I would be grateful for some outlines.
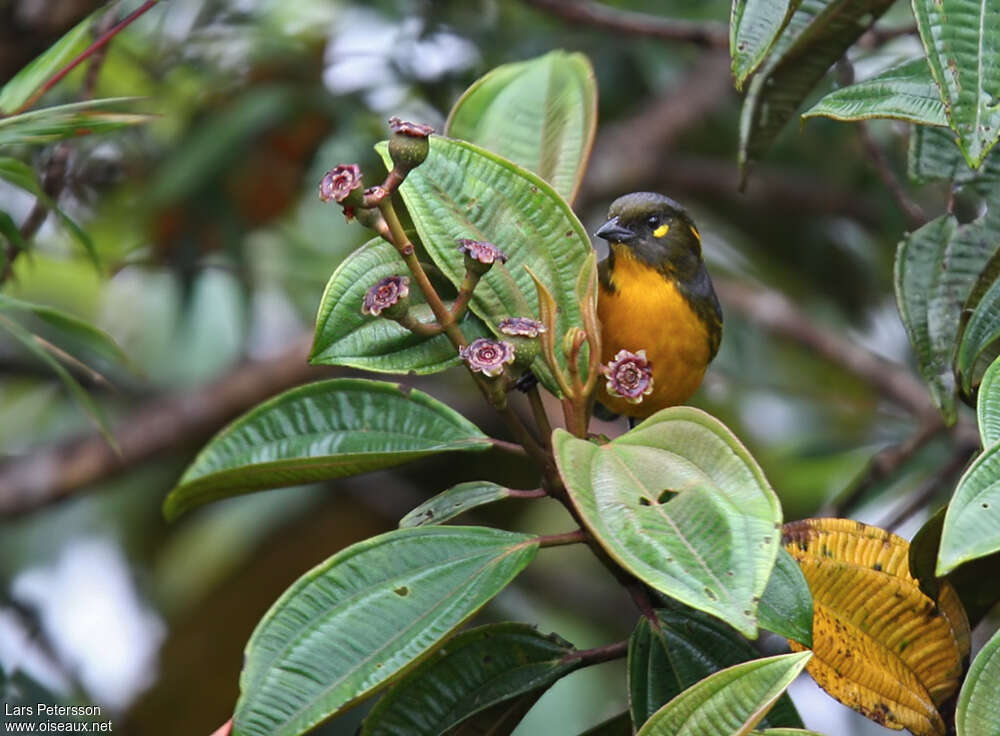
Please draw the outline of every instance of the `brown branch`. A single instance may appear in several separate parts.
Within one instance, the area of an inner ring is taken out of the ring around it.
[[[703,47],[729,49],[729,37],[727,25],[719,23],[705,23],[674,19],[645,13],[620,10],[587,0],[524,0],[527,4],[569,21],[629,35],[689,43]]]
[[[580,544],[588,542],[588,536],[582,529],[578,529],[572,532],[538,536],[535,541],[537,541],[540,547],[548,547],[563,546],[573,544]]]
[[[928,219],[927,215],[919,205],[910,198],[903,185],[897,176],[888,157],[871,134],[870,128],[864,121],[857,123],[857,129],[864,149],[867,156],[873,164],[880,179],[895,201],[906,219],[909,228],[916,229],[926,223]]]
[[[590,649],[574,651],[564,657],[563,662],[577,662],[582,666],[587,666],[597,664],[622,658],[626,656],[628,649],[628,640],[622,641]]]

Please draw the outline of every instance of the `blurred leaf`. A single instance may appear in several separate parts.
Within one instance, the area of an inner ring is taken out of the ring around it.
[[[0,89],[0,115],[8,115],[19,109],[32,95],[40,87],[66,64],[73,56],[82,51],[85,47],[91,20],[89,16],[82,21],[63,36],[44,52],[23,68]]]
[[[1000,551],[1000,445],[993,445],[982,453],[968,468],[959,481],[948,507],[944,522],[936,570],[937,576],[943,576],[963,563]]]
[[[9,144],[46,144],[69,138],[112,131],[124,127],[149,122],[155,118],[150,115],[101,110],[102,108],[123,106],[141,98],[120,97],[94,100],[50,107],[0,119],[0,145]]]
[[[458,484],[422,503],[407,514],[398,522],[401,528],[440,524],[474,508],[510,497],[510,489],[488,481],[472,481]]]
[[[320,722],[379,691],[428,657],[438,644],[508,584],[535,556],[538,546],[533,537],[481,527],[436,527],[421,529],[397,530],[357,543],[331,557],[296,581],[262,618],[247,645],[234,719],[237,736],[296,736],[307,732]]]
[[[913,10],[934,79],[939,87],[951,126],[958,134],[958,143],[971,168],[977,168],[1000,136],[1000,101],[997,96],[1000,85],[1000,40],[996,33],[1000,18],[1000,8],[985,0],[913,0]]]
[[[628,711],[605,721],[584,732],[579,736],[632,736],[633,732],[631,719]]]
[[[826,95],[802,115],[803,119],[822,116],[844,121],[856,121],[877,118],[887,118],[903,120],[924,126],[948,126],[944,106],[925,59],[920,57],[889,69],[868,80],[840,88]]]
[[[973,375],[977,360],[1000,338],[1000,280],[995,280],[975,307],[962,333],[956,359],[956,369],[961,377],[963,391],[967,394],[972,391]]]
[[[417,390],[406,390],[397,384],[359,379],[330,379],[295,388],[262,403],[222,430],[203,448],[164,502],[164,513],[169,520],[202,503],[253,491],[354,475],[393,466],[428,455],[449,451],[481,451],[491,446],[487,437],[464,417],[433,398]]]
[[[0,235],[6,238],[7,242],[21,251],[26,251],[29,246],[22,236],[19,229],[11,217],[6,211],[0,210]],[[0,253],[1,262],[0,273],[6,268],[8,257],[8,252],[7,248],[1,248]]]
[[[428,159],[408,175],[400,190],[423,244],[436,263],[456,286],[465,274],[464,257],[457,249],[457,239],[468,238],[491,241],[509,256],[507,264],[497,264],[481,279],[474,293],[471,309],[493,329],[503,318],[516,316],[539,317],[536,289],[524,266],[529,267],[551,290],[559,305],[555,338],[557,346],[571,326],[583,327],[576,281],[591,250],[590,239],[567,203],[543,180],[490,153],[468,143],[432,136]],[[550,371],[540,357],[531,368],[550,391],[559,394]],[[378,149],[389,166],[385,144],[379,144]],[[565,371],[565,357],[557,350],[557,359]]]
[[[984,448],[989,448],[1000,441],[1000,358],[991,364],[984,375],[979,387],[977,410],[978,426]]]
[[[1000,733],[1000,700],[996,697],[1000,689],[1000,631],[997,631],[979,652],[970,667],[958,700],[955,716],[955,720],[958,736],[989,736]]]
[[[813,602],[808,584],[799,566],[783,546],[778,552],[774,567],[758,608],[758,622],[762,628],[798,642],[808,647],[812,645]]]
[[[730,53],[732,61],[731,66],[737,90],[742,90],[743,84],[760,65],[789,21],[793,13],[802,0],[733,0],[730,25]]]
[[[638,736],[732,736],[755,726],[800,672],[811,656],[808,651],[753,660],[730,667],[712,675],[686,690],[654,714],[638,732]]]
[[[572,202],[579,188],[592,145],[597,123],[597,92],[593,69],[585,55],[557,50],[531,60],[503,65],[494,69],[474,83],[454,105],[445,128],[445,135],[478,145],[540,176],[568,201]]]
[[[886,531],[847,519],[810,519],[785,525],[783,538],[787,550],[798,561],[809,583],[814,600],[813,657],[807,669],[817,683],[834,698],[880,724],[897,729],[906,727],[916,736],[944,735],[944,723],[936,707],[955,691],[962,673],[962,660],[968,652],[969,624],[953,589],[944,584],[938,604],[923,593],[909,571],[908,542]],[[794,652],[805,648],[790,640]]]
[[[718,616],[749,637],[757,636],[757,605],[770,577],[779,544],[781,507],[758,465],[735,436],[717,420],[702,411],[688,407],[662,409],[625,434],[602,446],[577,438],[560,429],[553,434],[554,453],[569,494],[583,521],[612,558],[650,586],[699,610]]]
[[[393,246],[380,238],[374,238],[347,257],[332,275],[321,300],[310,362],[317,365],[342,365],[376,372],[428,374],[442,371],[462,363],[447,335],[443,334],[428,338],[416,335],[392,320],[361,314],[361,306],[367,290],[385,276],[408,274],[407,266]],[[467,339],[472,340],[492,334],[484,324],[468,311],[460,324]],[[422,302],[420,288],[411,285],[410,296],[415,316],[422,321],[430,323],[434,319],[429,306]]]
[[[772,49],[768,58],[751,82],[744,104],[741,118],[739,155],[740,167],[745,178],[748,166],[765,154],[778,135],[825,73],[865,31],[869,25],[886,11],[894,0],[802,0]]]
[[[656,610],[657,626],[645,617],[641,617],[629,641],[628,668],[629,701],[632,721],[638,728],[666,703],[676,697],[684,690],[725,667],[758,658],[758,651],[735,630],[718,620],[689,608],[677,606]],[[802,726],[802,722],[789,697],[783,695],[764,721],[764,725]]]
[[[556,635],[541,635],[533,626],[516,623],[498,623],[484,626],[460,633],[390,689],[365,719],[360,736],[388,736],[399,734],[434,736],[445,733],[475,714],[520,696],[542,691],[580,665],[572,656],[574,648]]]

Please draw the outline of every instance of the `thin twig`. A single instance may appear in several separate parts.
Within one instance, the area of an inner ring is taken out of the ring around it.
[[[539,489],[526,490],[508,489],[507,493],[508,497],[514,498],[531,499],[546,497],[548,495],[544,489],[539,488]]]
[[[623,658],[627,655],[628,649],[628,640],[624,640],[615,643],[589,649],[575,651],[565,656],[563,662],[578,662],[583,666],[587,666]]]
[[[542,535],[536,538],[540,547],[550,547],[574,544],[586,543],[588,538],[583,529],[578,529],[574,531],[560,534]]]
[[[869,126],[863,121],[856,125],[865,152],[875,167],[877,173],[883,184],[890,193],[905,217],[909,228],[916,229],[927,222],[928,217],[921,207],[909,197],[903,185],[895,173],[887,156],[872,135]]]
[[[527,392],[527,397],[532,410],[535,423],[542,437],[543,444],[548,449],[551,445],[552,428],[539,391],[537,385],[533,385]]]
[[[964,442],[959,442],[955,449],[953,456],[950,462],[912,494],[910,500],[900,509],[896,511],[880,525],[891,532],[899,528],[902,524],[928,504],[946,485],[950,485],[959,475],[977,449],[976,445]]]

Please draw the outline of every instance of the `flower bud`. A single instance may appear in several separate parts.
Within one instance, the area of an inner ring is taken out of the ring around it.
[[[498,325],[499,331],[508,337],[504,339],[511,343],[515,352],[515,365],[522,367],[529,367],[541,353],[541,346],[537,336],[547,331],[545,327],[540,321],[525,317],[512,317],[502,320]]]
[[[490,242],[467,239],[458,239],[458,250],[465,254],[465,268],[470,273],[480,276],[488,272],[495,262],[506,263],[509,257]]]
[[[612,396],[625,399],[628,403],[639,404],[653,389],[653,380],[651,364],[646,358],[645,350],[640,350],[635,353],[623,349],[618,352],[610,363],[600,368],[601,372],[607,379],[606,390]]]
[[[435,131],[430,126],[404,121],[397,117],[392,117],[388,121],[393,134],[390,138],[388,148],[391,160],[399,173],[404,176],[411,170],[425,161],[429,152],[428,136]]]
[[[381,315],[391,319],[396,319],[405,315],[409,308],[409,278],[404,276],[394,275],[382,279],[368,290],[363,300],[362,313],[377,316]]]
[[[503,373],[505,365],[513,363],[515,357],[513,345],[505,341],[499,341],[486,338],[478,338],[467,346],[460,349],[459,355],[468,365],[470,369],[490,377],[496,377]]]
[[[344,207],[346,211],[362,205],[364,188],[361,171],[357,164],[341,164],[327,172],[322,179],[319,186],[319,196],[324,203],[334,200]],[[354,214],[349,212],[348,217]]]

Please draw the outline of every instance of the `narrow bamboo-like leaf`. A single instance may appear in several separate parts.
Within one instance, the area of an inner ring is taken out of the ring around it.
[[[552,439],[558,467],[573,503],[591,532],[616,561],[652,587],[695,608],[720,617],[751,638],[757,636],[757,604],[767,584],[777,552],[781,514],[779,503],[757,464],[735,436],[715,418],[688,406],[661,410],[624,435],[601,447],[558,429]]]
[[[868,80],[840,88],[826,95],[802,115],[803,119],[814,117],[827,117],[844,121],[856,121],[877,118],[898,119],[925,126],[948,126],[945,108],[925,59],[921,57],[891,68]]]
[[[597,92],[593,69],[584,54],[554,51],[537,58],[498,67],[474,83],[454,105],[445,128],[445,135],[473,143],[491,151],[540,176],[568,201],[572,202],[580,185],[595,134],[597,117]]]
[[[666,703],[679,695],[682,691],[718,671],[732,665],[758,658],[759,654],[748,641],[728,625],[693,609],[676,605],[668,609],[656,610],[657,620],[655,624],[645,617],[640,619],[629,641],[628,662],[628,680],[630,711],[633,722],[638,728]],[[802,722],[789,697],[783,695],[764,720],[764,726],[802,726]]]
[[[948,506],[943,529],[936,571],[938,576],[945,575],[962,563],[1000,551],[1000,445],[993,445],[977,458],[963,475]]]
[[[996,280],[986,292],[974,310],[963,331],[956,359],[956,369],[961,377],[963,389],[966,393],[971,393],[974,369],[977,361],[984,352],[1000,338],[1000,280]]]
[[[439,372],[460,363],[456,350],[446,335],[442,334],[429,338],[418,336],[391,320],[362,314],[361,307],[366,291],[384,277],[408,274],[407,266],[393,246],[376,237],[349,255],[332,274],[321,300],[316,322],[316,329],[310,362],[319,365],[340,365],[378,372],[427,374]],[[468,341],[493,334],[476,316],[468,311],[460,326]],[[410,294],[414,314],[420,321],[433,322],[433,314],[422,298],[419,288],[411,283]]]
[[[241,693],[234,715],[234,736],[296,736],[307,732],[323,720],[373,694],[424,660],[440,642],[501,590],[533,559],[538,547],[533,537],[480,527],[435,527],[394,531],[352,545],[304,575],[288,589],[261,620],[246,647],[244,668],[240,678]]]
[[[558,346],[570,326],[582,327],[580,295],[576,293],[577,278],[592,248],[586,232],[566,202],[544,180],[470,143],[431,136],[429,158],[409,174],[400,190],[425,248],[447,277],[458,286],[465,272],[463,255],[456,249],[458,238],[482,239],[494,243],[510,257],[506,264],[497,264],[479,281],[470,306],[491,328],[508,316],[538,317],[539,311],[535,287],[524,266],[528,266],[551,290],[559,306],[554,337]],[[535,373],[551,392],[558,393],[558,387],[541,357],[532,366]],[[557,360],[565,368],[565,357],[557,350]],[[380,153],[387,157],[385,144],[379,144]]]
[[[888,9],[893,0],[802,0],[772,49],[767,59],[751,82],[741,116],[739,158],[741,170],[746,174],[747,167],[764,154],[815,86],[832,66],[869,26]]]
[[[789,21],[800,0],[733,0],[730,27],[730,54],[732,61],[731,66],[737,90],[742,90],[743,84],[760,65]]]
[[[983,447],[987,449],[1000,442],[1000,359],[996,359],[988,368],[980,384],[977,405],[978,424]]]
[[[829,695],[878,723],[893,728],[907,728],[916,736],[944,736],[944,723],[936,707],[955,691],[962,673],[962,661],[969,651],[969,626],[952,586],[943,583],[937,603],[923,593],[909,571],[908,542],[883,530],[846,519],[810,519],[785,525],[783,538],[787,549],[801,566],[813,594],[814,609],[812,658],[806,670]],[[805,648],[794,641],[788,642],[795,652]]]
[[[511,489],[486,481],[473,481],[459,484],[437,495],[415,508],[399,521],[400,528],[440,524],[476,507],[508,498],[511,494]]]
[[[716,673],[687,689],[654,714],[638,732],[637,736],[741,736],[747,734],[764,716],[803,668],[811,656],[808,651],[754,660],[733,666]]]
[[[89,17],[78,24],[9,80],[0,91],[0,115],[8,115],[22,106],[41,85],[56,73],[76,53],[83,50],[91,21]]]
[[[164,513],[169,519],[203,503],[260,489],[273,488],[354,475],[399,464],[425,456],[451,450],[477,451],[490,448],[489,438],[459,414],[421,391],[404,389],[397,384],[357,379],[332,379],[294,388],[259,405],[218,433],[201,451],[164,502]]]
[[[501,623],[480,627],[456,635],[441,649],[389,690],[366,718],[360,736],[434,736],[445,733],[471,716],[522,695],[545,689],[578,666],[580,661],[572,656],[574,649],[569,643],[554,635],[544,636],[532,626],[516,623]]]
[[[813,609],[812,597],[806,580],[799,566],[785,548],[780,548],[772,573],[758,608],[758,619],[761,627],[809,647],[812,645],[812,631]]]
[[[105,110],[110,107],[121,108],[140,98],[121,97],[100,99],[49,107],[0,119],[0,144],[37,145],[50,143],[69,138],[108,132],[128,126],[149,122],[154,117],[150,115]]]
[[[996,32],[1000,19],[1000,7],[987,0],[912,0],[913,10],[934,78],[940,89],[951,126],[958,134],[960,147],[971,168],[977,168],[1000,136],[1000,40]]]
[[[959,696],[955,716],[955,720],[958,736],[991,736],[1000,732],[1000,698],[996,697],[1000,689],[1000,632],[996,632],[978,654],[971,665]]]

